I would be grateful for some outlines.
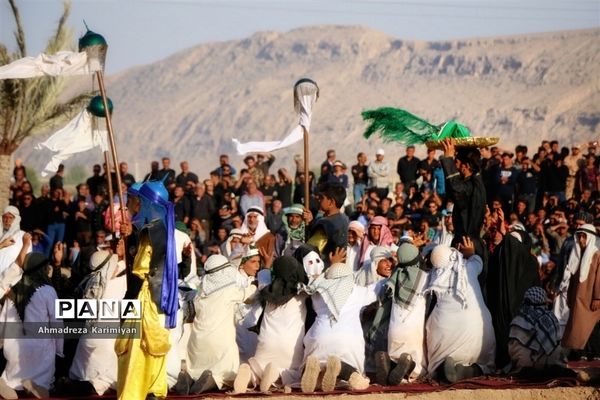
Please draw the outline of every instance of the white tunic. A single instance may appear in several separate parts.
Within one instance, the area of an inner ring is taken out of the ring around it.
[[[316,320],[304,338],[305,349],[304,354],[304,362],[308,356],[316,356],[324,367],[329,356],[335,356],[355,368],[362,374],[364,369],[365,355],[365,343],[360,318],[361,308],[377,300],[375,285],[364,287],[355,285],[348,299],[342,308],[337,322],[332,318],[332,314],[319,293],[312,296],[313,307],[317,315]]]
[[[257,290],[253,284],[246,288],[241,288],[237,285],[230,285],[206,297],[196,296],[194,302],[196,313],[188,344],[189,366],[189,373],[195,380],[206,370],[210,370],[219,389],[225,384],[232,384],[239,368],[239,352],[236,340],[236,332],[234,320],[234,308],[249,297]]]
[[[297,295],[283,305],[276,307],[272,304],[267,304],[262,322],[255,356],[248,360],[255,378],[260,379],[266,366],[270,363],[277,369],[284,385],[291,385],[299,381],[303,357],[303,341],[305,330],[306,308],[305,302],[307,295]]]
[[[177,322],[176,327],[170,330],[170,340],[171,346],[167,355],[167,373],[168,387],[171,388],[176,384],[178,376],[182,368],[182,361],[189,362],[188,352],[188,345],[192,324],[187,323],[183,324],[183,313],[181,307],[180,307],[177,313]]]
[[[247,363],[249,358],[255,355],[258,338],[256,332],[247,329],[256,326],[262,312],[262,306],[258,298],[258,291],[253,296],[243,303],[238,304],[235,308],[234,318],[236,326],[236,339],[239,349],[241,363]],[[249,276],[240,268],[241,286],[251,285],[257,278]],[[263,287],[259,284],[259,290]]]
[[[38,338],[32,339],[17,338],[11,334],[12,338],[4,336],[8,332],[4,332],[3,338],[4,353],[7,363],[2,376],[8,386],[16,390],[23,390],[22,381],[28,379],[40,386],[49,389],[54,381],[55,365],[55,355],[63,356],[63,338]],[[25,309],[24,322],[29,323],[35,323],[34,332],[30,332],[32,326],[29,326],[26,335],[34,338],[40,325],[47,326],[52,322],[56,328],[59,324],[55,317],[54,308],[55,301],[58,297],[53,287],[45,284],[34,293]],[[22,324],[13,301],[7,298],[0,312],[0,322],[9,324],[11,333],[22,330]]]
[[[82,336],[79,341],[69,374],[71,379],[90,382],[94,387],[97,393],[101,395],[110,389],[116,390],[117,374],[117,356],[114,350],[114,345],[117,338],[100,338],[88,336]],[[108,280],[102,297],[104,299],[112,299],[116,300],[123,299],[127,288],[126,274]],[[125,262],[119,261],[115,275],[117,275],[125,269]]]
[[[467,260],[465,265],[468,282],[466,290],[466,307],[462,308],[461,302],[455,298],[451,292],[437,297],[437,302],[434,309],[426,322],[427,352],[427,367],[429,374],[433,374],[447,357],[452,357],[458,363],[469,365],[475,363],[479,365],[485,373],[493,371],[495,359],[495,337],[490,313],[485,304],[477,278],[483,267],[481,257],[473,256]]]
[[[391,359],[396,363],[403,352],[411,355],[413,360],[416,364],[415,368],[411,374],[411,378],[418,378],[426,369],[425,342],[425,328],[426,298],[422,293],[427,283],[427,274],[422,272],[420,281],[416,284],[414,289],[417,293],[413,299],[411,310],[404,308],[393,302],[391,311],[388,334],[388,352]]]
[[[15,243],[7,247],[0,249],[0,272],[1,272],[8,268],[16,259],[19,254],[22,247],[22,239],[25,232],[19,229],[12,237]],[[30,244],[27,253],[30,253],[32,248]]]

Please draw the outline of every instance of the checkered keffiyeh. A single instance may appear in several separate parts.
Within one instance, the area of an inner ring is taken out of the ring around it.
[[[300,289],[310,295],[317,293],[320,294],[332,315],[332,319],[336,321],[338,320],[341,310],[350,296],[354,288],[354,276],[352,268],[344,263],[338,263],[329,267],[326,272],[320,275],[313,281],[307,285],[303,285]]]
[[[201,280],[199,293],[200,297],[206,297],[224,288],[239,283],[239,274],[237,269],[223,255],[211,255],[205,264],[205,273],[202,277]]]
[[[453,295],[461,304],[463,309],[467,307],[466,295],[468,284],[466,270],[466,261],[458,250],[452,248],[448,262],[443,268],[433,268],[429,276],[429,283],[427,288],[423,293],[434,293],[438,296],[449,294]]]
[[[559,345],[561,339],[559,329],[559,323],[556,317],[548,307],[548,299],[545,291],[540,287],[531,287],[525,293],[523,303],[517,315],[511,323],[509,338],[514,339],[531,350],[531,358],[534,363],[542,356],[551,354]]]

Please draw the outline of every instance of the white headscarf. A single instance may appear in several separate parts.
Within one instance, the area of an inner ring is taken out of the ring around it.
[[[20,231],[20,225],[21,219],[20,214],[18,208],[11,206],[6,206],[3,212],[3,215],[8,213],[14,215],[14,220],[11,225],[9,229],[5,232],[4,232],[0,238],[0,242],[6,239],[12,238],[16,233]],[[4,231],[4,227],[3,228]]]
[[[258,222],[257,227],[254,233],[253,240],[255,242],[257,241],[269,231],[265,223],[264,212],[261,208],[257,207],[250,207],[247,212],[242,225],[241,228],[242,233],[250,233],[250,229],[249,229],[247,220],[249,215],[253,214],[257,216]]]
[[[231,260],[233,258],[238,258],[242,255],[243,251],[243,245],[240,243],[237,249],[233,249],[231,242],[235,237],[240,238],[242,237],[243,233],[241,229],[234,228],[230,231],[227,239],[224,244],[221,245],[221,250],[223,254]]]
[[[118,257],[106,250],[98,250],[91,255],[90,262],[90,268],[92,272],[87,277],[87,279],[82,282],[83,287],[82,294],[82,299],[102,299],[108,282],[113,276],[118,267]]]
[[[560,287],[560,290],[567,290],[570,282],[571,276],[575,274],[579,268],[581,268],[580,272],[579,281],[583,282],[587,279],[593,255],[599,248],[598,238],[595,233],[596,231],[594,226],[590,224],[584,224],[574,232],[576,233],[584,233],[587,238],[587,244],[583,254],[576,238],[575,239],[575,245],[570,255]]]
[[[355,281],[357,285],[365,287],[377,282],[384,278],[377,273],[377,268],[378,264],[381,260],[393,258],[393,254],[389,248],[385,246],[375,246],[370,253],[370,262],[363,265],[357,272]]]
[[[424,293],[434,292],[437,295],[452,294],[461,304],[463,309],[467,307],[466,300],[467,286],[468,284],[465,267],[465,261],[462,254],[457,250],[446,245],[438,245],[432,250],[430,259],[434,268],[430,273],[430,278],[428,286]]]

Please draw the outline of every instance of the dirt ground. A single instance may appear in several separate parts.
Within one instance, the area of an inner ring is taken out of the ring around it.
[[[540,389],[521,389],[499,390],[489,389],[467,390],[449,390],[438,392],[418,394],[398,393],[385,393],[375,394],[371,393],[363,394],[350,394],[319,396],[305,396],[288,395],[284,396],[273,395],[262,397],[271,400],[345,400],[355,398],[358,400],[400,400],[402,399],[413,400],[526,400],[532,399],[539,400],[600,400],[600,388],[590,387],[558,387],[560,388]],[[261,397],[254,396],[250,397],[236,396],[231,398],[238,400],[246,399],[249,400],[254,400]],[[212,398],[218,400],[222,400],[224,397]]]

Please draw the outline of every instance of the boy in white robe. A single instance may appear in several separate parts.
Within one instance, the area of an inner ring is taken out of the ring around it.
[[[206,272],[202,277],[199,291],[194,301],[195,309],[195,315],[192,331],[188,342],[189,372],[195,382],[190,389],[190,393],[198,394],[232,385],[239,367],[239,352],[236,340],[236,331],[234,321],[234,311],[236,306],[250,297],[257,290],[253,284],[244,288],[240,287],[240,275],[236,268],[223,255],[213,255],[207,259],[204,267]]]
[[[63,324],[56,320],[54,312],[54,304],[58,294],[50,284],[52,269],[44,255],[40,253],[26,253],[31,244],[30,234],[24,234],[22,240],[22,247],[14,263],[23,268],[23,275],[4,296],[4,303],[0,312],[0,321],[4,322],[3,343],[4,353],[7,363],[0,379],[0,394],[5,398],[17,398],[15,390],[24,390],[39,398],[49,397],[49,391],[54,381],[56,355],[63,356],[63,337],[40,337],[38,333],[39,327],[59,327]]]
[[[495,339],[491,316],[484,302],[478,280],[478,276],[484,267],[480,257],[474,254],[474,247],[471,240],[465,237],[461,246],[462,253],[455,249],[445,245],[436,245],[431,254],[431,261],[433,268],[429,275],[429,282],[425,293],[436,294],[436,303],[426,323],[428,375],[440,380],[443,375],[450,383],[495,371]]]
[[[255,327],[262,312],[262,306],[258,297],[258,293],[256,293],[246,301],[237,305],[234,316],[236,325],[236,341],[239,348],[240,358],[240,362],[244,363],[255,354],[257,343],[257,333],[251,328]],[[240,285],[244,287],[251,285],[257,281],[257,274],[261,265],[261,258],[258,249],[250,244],[242,257],[239,269],[240,279]]]
[[[76,352],[69,373],[70,378],[81,383],[72,382],[69,386],[76,386],[79,390],[79,395],[90,395],[95,394],[102,395],[110,389],[116,390],[117,374],[117,356],[113,349],[116,338],[97,338],[90,336],[83,336],[79,340]],[[122,273],[126,268],[124,258],[124,245],[120,241],[116,255],[106,250],[100,250],[91,255],[90,262],[91,272],[83,283],[84,284],[82,299],[104,299],[119,300],[123,299],[127,288],[126,275]],[[72,395],[75,395],[73,388],[69,388]]]
[[[298,285],[308,283],[308,278],[303,266],[295,258],[288,256],[283,256],[276,259],[272,268],[272,283],[260,291],[260,299],[266,305],[261,321],[256,354],[249,359],[247,363],[241,365],[234,384],[234,389],[236,393],[244,392],[251,382],[253,387],[260,383],[260,390],[264,393],[269,392],[270,388],[281,378],[283,386],[290,386],[299,379],[303,356],[303,339],[305,331],[306,307],[305,302],[307,295],[303,293],[298,294]]]
[[[378,325],[388,323],[387,342],[387,352],[379,352],[375,354],[377,384],[397,386],[406,378],[417,378],[426,370],[425,343],[425,325],[426,301],[423,293],[427,280],[424,262],[417,247],[410,243],[405,242],[401,244],[397,252],[398,264],[392,275],[385,283],[380,293],[381,305],[376,314],[374,323],[369,332],[370,335],[376,333]]]

